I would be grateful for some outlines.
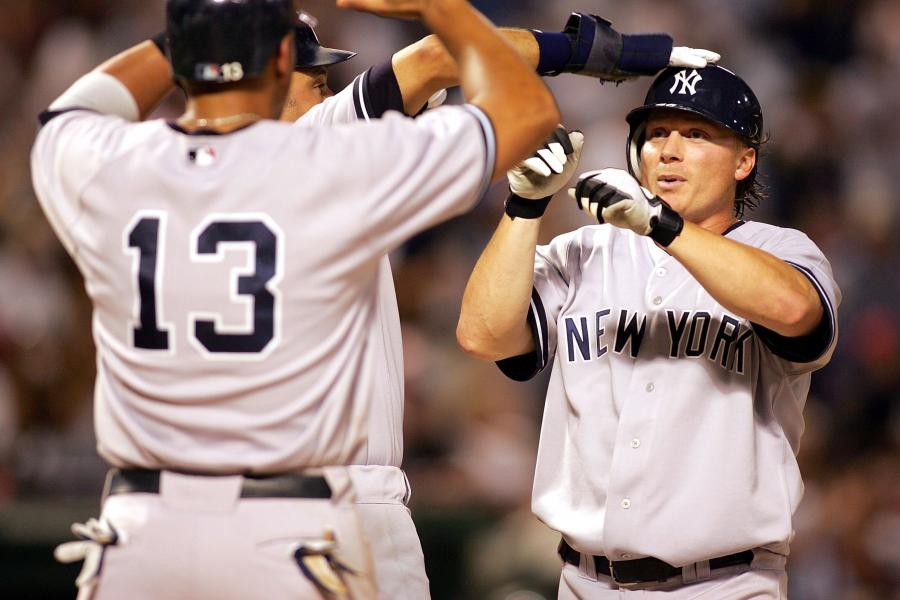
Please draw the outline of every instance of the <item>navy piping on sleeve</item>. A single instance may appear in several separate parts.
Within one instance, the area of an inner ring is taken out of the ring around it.
[[[833,342],[836,330],[836,315],[832,304],[824,289],[809,269],[795,263],[787,261],[792,267],[797,269],[806,276],[813,285],[822,303],[825,312],[820,323],[813,331],[806,335],[798,337],[791,337],[783,336],[763,326],[753,323],[753,327],[759,337],[775,355],[795,363],[807,363],[815,361],[826,352]]]
[[[474,115],[480,124],[485,148],[485,169],[483,181],[478,193],[479,203],[484,196],[490,184],[496,160],[496,140],[493,126],[489,118],[486,113],[476,106],[471,104],[465,104],[461,106]]]
[[[540,350],[538,369],[541,370],[546,366],[549,355],[548,340],[548,329],[545,311],[537,290],[533,288],[532,292],[530,317],[532,330],[536,341],[536,347]]]
[[[389,110],[394,110],[403,113],[404,109],[402,94],[391,63],[388,61],[371,67],[363,76],[365,80],[358,86],[354,84],[354,102],[357,107],[357,117],[364,118],[360,115],[361,109],[366,119],[380,118]]]
[[[365,81],[368,71],[366,71],[357,77],[352,83],[353,87],[352,95],[357,118],[363,121],[368,121],[370,118],[367,111],[365,99]]]
[[[38,114],[38,118],[39,124],[43,127],[50,121],[58,116],[72,111],[81,110],[92,112],[98,112],[91,109],[83,107],[73,107],[60,110],[45,110]]]
[[[531,379],[545,368],[548,360],[548,336],[546,316],[540,297],[536,289],[532,290],[530,309],[527,318],[535,344],[535,351],[497,361],[496,364],[503,374],[516,381],[526,381]]]

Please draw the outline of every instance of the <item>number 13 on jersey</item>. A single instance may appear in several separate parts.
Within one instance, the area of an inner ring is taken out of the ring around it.
[[[189,312],[186,322],[188,341],[203,354],[211,358],[259,359],[276,347],[280,337],[280,295],[276,284],[281,280],[283,253],[283,234],[267,214],[211,214],[193,229],[186,244],[167,240],[168,215],[161,211],[141,211],[131,220],[124,233],[124,251],[133,257],[132,277],[135,297],[134,321],[131,327],[131,343],[134,348],[157,351],[171,351],[177,325],[163,321],[162,315],[166,315],[163,278],[168,258],[173,265],[182,264],[185,259],[194,264],[223,262],[227,251],[241,251],[248,257],[247,266],[232,269],[228,290],[223,286],[220,303],[227,308],[227,303],[244,305],[246,314],[245,322],[239,325],[224,325],[222,316],[215,312]]]

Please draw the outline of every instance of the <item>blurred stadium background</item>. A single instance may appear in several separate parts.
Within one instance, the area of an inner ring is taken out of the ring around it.
[[[843,290],[840,345],[832,363],[813,377],[801,458],[807,493],[798,514],[790,564],[791,600],[876,600],[900,598],[900,233],[900,3],[895,0],[593,1],[483,0],[473,2],[499,25],[559,30],[571,9],[605,15],[623,32],[668,31],[679,44],[719,50],[724,64],[741,74],[760,95],[770,139],[761,165],[771,196],[750,218],[802,229],[825,250]],[[51,547],[68,537],[68,523],[96,515],[105,467],[95,454],[91,415],[93,357],[88,304],[78,274],[51,232],[34,199],[27,158],[36,130],[36,114],[69,84],[100,61],[162,29],[162,0],[0,0],[0,598],[72,598],[77,567],[54,564]],[[473,213],[420,236],[395,254],[393,261],[404,325],[406,372],[406,467],[413,485],[411,508],[419,526],[435,599],[537,600],[554,597],[560,564],[554,554],[557,537],[529,514],[529,496],[545,380],[523,385],[506,381],[494,367],[468,358],[455,346],[454,329],[466,277],[501,213],[504,186],[496,186]],[[601,86],[594,80],[565,76],[550,80],[568,125],[584,130],[588,140],[581,167],[624,166],[625,112],[642,100],[648,81]],[[332,70],[332,88],[339,89],[357,73],[425,34],[418,24],[337,11],[331,2],[316,0],[301,5],[318,18],[323,44],[359,51],[359,57]],[[549,210],[545,238],[584,225],[581,215],[562,199]],[[179,114],[181,99],[173,96],[155,115],[170,118]]]

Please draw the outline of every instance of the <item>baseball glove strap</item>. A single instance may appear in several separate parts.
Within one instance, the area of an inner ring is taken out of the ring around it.
[[[677,236],[681,234],[684,226],[684,219],[662,199],[656,197],[649,202],[658,205],[660,209],[657,215],[651,218],[649,237],[662,246],[666,247],[671,244]]]
[[[513,219],[517,217],[528,219],[533,219],[540,218],[546,210],[551,200],[551,196],[541,199],[534,200],[523,198],[511,192],[508,197],[505,203],[505,213]]]
[[[290,473],[281,475],[264,476],[244,475],[240,498],[301,498],[328,499],[332,495],[330,487],[325,478],[319,475],[309,475]],[[158,494],[160,490],[160,470],[128,469],[112,469],[108,472],[104,493],[104,498],[110,495],[128,493],[141,493]]]

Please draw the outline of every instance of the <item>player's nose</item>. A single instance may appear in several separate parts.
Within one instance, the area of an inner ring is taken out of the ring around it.
[[[671,131],[665,138],[665,140],[660,151],[660,157],[663,162],[681,161],[683,155],[683,147],[684,139],[678,131]]]

